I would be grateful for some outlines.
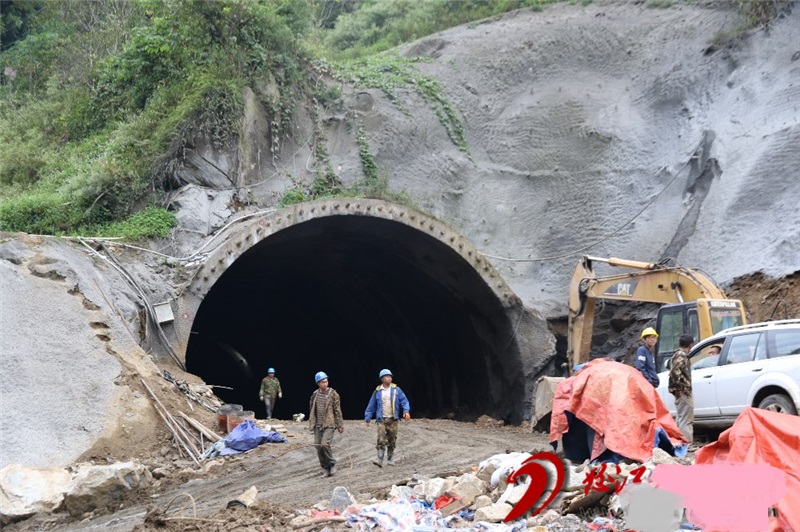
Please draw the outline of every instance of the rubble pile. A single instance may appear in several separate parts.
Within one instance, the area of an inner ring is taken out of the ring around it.
[[[624,531],[624,502],[617,493],[627,484],[646,482],[655,466],[662,463],[682,463],[657,448],[653,458],[645,463],[606,464],[602,468],[587,461],[581,464],[572,464],[565,459],[566,478],[553,502],[534,517],[526,510],[522,517],[505,523],[505,519],[518,504],[524,504],[523,497],[529,488],[530,477],[526,475],[520,481],[508,483],[509,474],[533,455],[526,453],[511,453],[494,455],[469,472],[444,478],[415,475],[404,484],[393,485],[386,499],[369,498],[369,493],[355,498],[343,486],[335,487],[330,501],[321,501],[309,510],[294,510],[298,514],[289,524],[293,529],[316,530],[438,530],[443,528],[502,531],[534,530],[538,532],[583,531]],[[547,500],[555,486],[555,474],[548,474],[549,483],[540,500]],[[555,473],[553,466],[543,461],[542,466]]]
[[[321,501],[309,509],[298,509],[281,520],[285,528],[312,530],[436,530],[444,528],[503,531],[534,530],[538,532],[591,530],[598,531],[624,531],[624,502],[617,494],[626,483],[646,482],[655,466],[664,463],[690,463],[689,459],[677,460],[656,448],[653,458],[644,464],[630,463],[591,465],[588,460],[580,465],[564,460],[566,478],[552,503],[533,517],[528,508],[520,518],[505,523],[506,516],[522,501],[531,481],[525,474],[516,482],[508,482],[509,475],[533,455],[524,451],[493,455],[463,474],[444,477],[430,477],[419,474],[392,486],[384,498],[375,498],[373,493],[352,494],[343,486],[335,487],[329,500]],[[178,472],[174,467],[149,467],[133,462],[104,465],[82,464],[70,469],[9,467],[0,472],[0,514],[3,524],[23,519],[38,513],[68,512],[71,516],[79,518],[120,507],[132,492],[143,488],[156,489],[164,478]],[[555,486],[555,470],[551,463],[541,462],[548,471],[548,484],[539,501],[547,500]],[[223,464],[222,458],[210,461],[198,472],[187,467],[180,473],[202,474]],[[266,503],[264,491],[253,505],[242,505],[251,515]],[[181,460],[184,466],[192,465],[189,460]]]

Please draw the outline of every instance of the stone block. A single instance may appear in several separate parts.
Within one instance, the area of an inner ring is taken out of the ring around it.
[[[329,506],[331,510],[339,510],[340,512],[346,509],[347,507],[356,503],[355,498],[349,493],[347,489],[341,486],[337,486],[333,491]]]
[[[73,476],[65,494],[64,505],[71,515],[78,516],[94,510],[107,508],[118,503],[131,491],[147,485],[152,479],[150,472],[144,465],[131,462],[125,462],[106,465],[93,465],[85,464],[81,465]]]
[[[463,499],[467,505],[472,504],[475,498],[486,493],[487,485],[488,484],[474,475],[466,474],[461,476],[453,486],[450,491]]]
[[[63,468],[36,468],[19,465],[10,465],[0,470],[0,523],[5,524],[31,516],[37,513],[54,511],[60,507],[64,500],[64,495],[70,482],[71,474]]]
[[[485,495],[481,495],[476,498],[474,502],[474,506],[476,510],[484,507],[492,505],[492,500],[489,496]]]
[[[482,507],[475,512],[474,522],[484,521],[492,523],[502,522],[512,509],[512,506],[506,503],[496,503],[489,506]]]

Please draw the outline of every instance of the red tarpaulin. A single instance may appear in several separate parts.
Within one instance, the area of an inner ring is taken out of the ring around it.
[[[696,464],[715,464],[728,462],[741,463],[765,463],[785,472],[786,490],[784,497],[776,505],[778,512],[777,517],[771,516],[769,522],[771,531],[800,531],[800,417],[747,407],[739,416],[733,426],[721,434],[717,442],[712,443],[697,451],[695,458]]]
[[[595,431],[591,454],[592,461],[607,449],[634,460],[644,462],[651,458],[657,431],[661,427],[675,447],[687,443],[654,387],[635,368],[607,359],[595,359],[586,364],[577,374],[559,383],[554,397],[550,433],[551,442],[557,441],[569,428],[566,412],[570,412]]]

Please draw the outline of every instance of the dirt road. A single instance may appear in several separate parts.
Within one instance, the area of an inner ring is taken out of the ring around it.
[[[392,485],[414,475],[441,476],[463,472],[494,454],[510,451],[550,450],[546,435],[528,432],[527,427],[494,427],[487,423],[467,423],[454,421],[421,419],[401,423],[395,457],[397,466],[380,468],[371,463],[375,452],[375,424],[367,428],[361,421],[347,421],[344,433],[334,438],[334,454],[338,461],[338,472],[334,477],[322,479],[311,434],[305,430],[306,424],[285,423],[290,435],[288,444],[266,444],[246,454],[227,458],[220,466],[201,476],[184,473],[166,477],[156,489],[140,493],[117,511],[65,526],[66,530],[129,530],[142,525],[148,509],[166,510],[169,506],[168,516],[213,518],[222,512],[228,502],[251,486],[256,486],[259,491],[258,502],[285,508],[308,508],[322,500],[329,500],[335,486],[344,486],[355,496],[364,498],[385,496]],[[64,520],[54,523],[52,515],[49,521],[32,520],[12,526],[8,530],[32,530],[49,525],[65,525]],[[184,494],[190,495],[196,506],[196,515],[192,509],[191,499]]]

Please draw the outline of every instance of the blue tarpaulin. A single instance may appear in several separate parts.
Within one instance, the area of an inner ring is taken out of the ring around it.
[[[218,453],[222,456],[236,454],[252,449],[264,443],[283,443],[287,441],[279,432],[267,432],[257,427],[253,421],[248,419],[234,428],[224,441],[226,446]]]

